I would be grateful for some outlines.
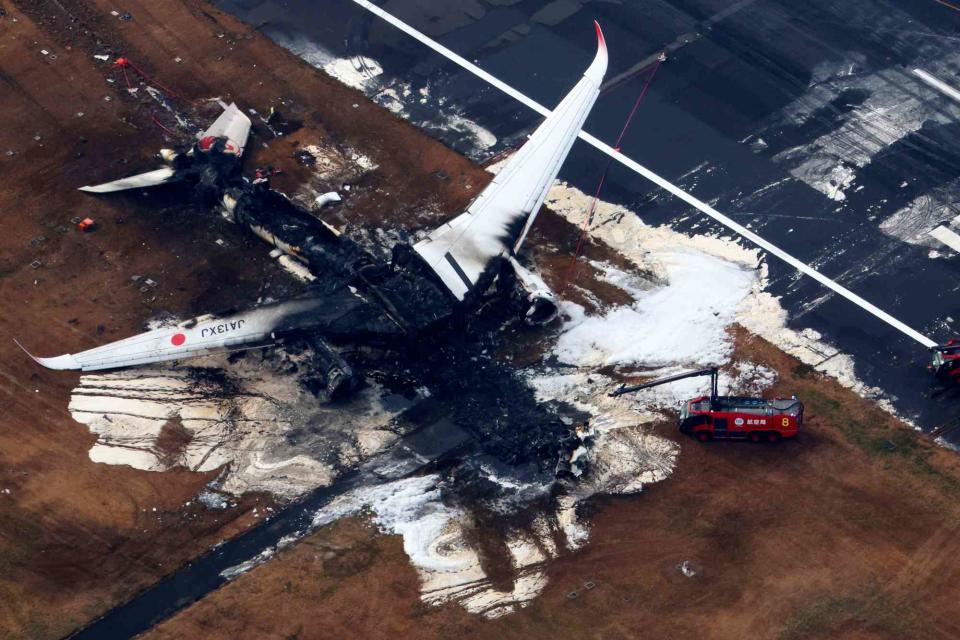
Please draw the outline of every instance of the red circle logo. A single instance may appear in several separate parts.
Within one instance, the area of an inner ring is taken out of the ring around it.
[[[177,333],[171,337],[171,343],[175,346],[179,346],[183,344],[186,340],[186,336],[182,333]]]

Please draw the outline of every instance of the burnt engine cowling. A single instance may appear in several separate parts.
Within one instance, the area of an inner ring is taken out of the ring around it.
[[[315,335],[308,337],[307,341],[311,345],[313,353],[308,374],[301,382],[317,396],[323,396],[331,400],[349,396],[359,385],[360,379],[355,373],[352,367],[321,337]]]
[[[558,316],[558,307],[556,296],[541,277],[537,274],[524,267],[514,257],[509,257],[507,261],[513,273],[515,288],[518,294],[522,297],[524,304],[524,320],[528,325],[535,326],[547,324]]]

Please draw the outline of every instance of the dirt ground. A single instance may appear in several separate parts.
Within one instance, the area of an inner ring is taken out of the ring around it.
[[[420,603],[417,580],[398,537],[379,536],[363,521],[344,522],[320,531],[144,635],[149,640],[184,638],[424,638],[771,638],[790,640],[805,638],[960,638],[958,607],[960,461],[848,391],[810,371],[762,340],[739,334],[737,352],[776,369],[781,377],[772,393],[796,392],[807,404],[807,426],[799,440],[774,446],[716,442],[704,444],[679,436],[672,424],[658,425],[656,431],[682,443],[675,474],[636,497],[600,500],[591,516],[591,540],[584,549],[548,564],[549,583],[543,594],[518,613],[491,621],[468,613],[455,603],[435,608]],[[686,560],[698,574],[688,579],[677,567]]]
[[[221,97],[265,113],[272,105],[304,127],[276,141],[256,126],[247,167],[270,163],[285,170],[274,185],[292,193],[307,175],[291,154],[297,147],[317,143],[361,150],[380,166],[355,186],[338,222],[380,226],[385,219],[416,229],[462,207],[489,178],[482,170],[199,0],[126,1],[129,22],[109,13],[116,7],[105,0],[0,1],[0,172],[0,211],[6,227],[0,238],[0,294],[6,302],[0,323],[0,638],[61,638],[213,545],[255,523],[253,508],[270,502],[266,496],[248,496],[226,511],[182,506],[216,475],[180,471],[153,473],[90,462],[91,435],[66,412],[77,374],[43,371],[16,348],[13,336],[43,356],[75,351],[137,332],[144,321],[162,310],[185,315],[223,308],[290,284],[259,242],[207,211],[175,201],[135,194],[97,199],[75,191],[76,187],[152,168],[151,154],[172,141],[160,124],[187,140],[170,115],[141,89],[130,95],[122,72],[92,56],[123,54],[176,97],[172,103],[202,123],[217,114],[208,98]],[[781,371],[780,389],[801,394],[808,406],[809,426],[801,441],[774,448],[684,442],[678,469],[671,478],[637,498],[604,501],[593,515],[592,542],[581,552],[550,564],[548,590],[522,613],[487,622],[452,605],[434,610],[419,603],[416,574],[395,538],[376,535],[363,521],[348,521],[321,531],[160,626],[151,637],[447,637],[461,633],[476,637],[957,637],[957,507],[960,473],[955,455],[930,446],[867,403],[804,369],[768,345],[744,338],[739,349]],[[559,244],[572,239],[549,215],[538,224],[538,237]],[[75,216],[93,216],[101,226],[93,234],[79,234],[70,222]],[[683,559],[693,562],[700,574],[688,580],[675,568]],[[132,275],[152,277],[159,287],[141,292]]]

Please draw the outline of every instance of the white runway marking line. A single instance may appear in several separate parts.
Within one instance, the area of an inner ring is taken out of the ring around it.
[[[937,78],[931,74],[919,68],[915,68],[912,73],[926,84],[939,91],[955,101],[960,103],[960,92]]]
[[[714,219],[741,236],[817,281],[926,347],[937,346],[935,342],[799,260],[675,185],[588,133],[581,131],[579,137],[586,142],[665,190]],[[352,0],[358,5],[389,23],[493,86],[545,117],[551,114],[550,110],[404,22],[367,0]]]
[[[929,235],[958,252],[960,252],[960,235],[959,235],[944,225],[940,225],[929,232]]]

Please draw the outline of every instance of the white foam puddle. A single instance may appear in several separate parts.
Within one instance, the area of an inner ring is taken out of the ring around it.
[[[565,537],[567,549],[574,550],[586,542],[587,531],[575,518],[575,500],[567,500],[557,511],[536,516],[530,528],[508,534],[503,542],[513,575],[511,589],[495,587],[483,568],[479,552],[470,542],[474,519],[466,509],[444,504],[442,495],[443,481],[437,474],[401,480],[376,487],[357,490],[339,498],[316,515],[313,525],[321,526],[342,517],[368,510],[373,520],[384,532],[402,536],[405,551],[419,575],[422,601],[434,605],[455,601],[469,611],[491,618],[505,615],[525,606],[542,592],[547,583],[545,563],[558,555],[554,534]]]
[[[478,551],[468,543],[466,536],[472,524],[469,514],[461,509],[444,505],[441,496],[441,479],[436,474],[402,480],[372,488],[359,490],[341,498],[316,515],[315,524],[323,524],[348,514],[357,513],[366,508],[372,513],[374,522],[385,532],[402,536],[405,551],[420,575],[422,599],[431,605],[456,600],[469,611],[495,617],[509,612],[538,595],[547,581],[537,566],[547,559],[532,542],[519,536],[507,541],[516,575],[513,588],[507,592],[493,587],[482,567]]]
[[[227,372],[232,389],[225,392],[217,380],[198,380],[187,367],[143,368],[81,377],[79,386],[73,392],[69,408],[74,419],[86,425],[98,439],[88,454],[94,462],[125,465],[156,472],[179,466],[198,471],[209,471],[228,465],[220,490],[238,495],[248,491],[268,491],[284,498],[292,498],[333,481],[339,470],[371,456],[397,438],[386,428],[395,415],[379,402],[380,390],[373,384],[344,406],[334,408],[320,404],[314,396],[300,387],[292,375],[282,373],[253,354],[236,363],[227,365],[221,356],[191,361],[191,365]]]
[[[624,272],[606,265],[606,273],[635,299],[631,305],[617,307],[591,317],[580,305],[566,303],[562,309],[568,318],[554,351],[563,362],[584,366],[623,365],[635,364],[656,367],[676,363],[704,366],[726,362],[732,346],[726,330],[735,318],[738,305],[749,293],[758,276],[754,270],[693,249],[683,247],[659,252],[656,256],[658,269],[665,274],[666,284],[649,290],[640,290],[628,283]]]

